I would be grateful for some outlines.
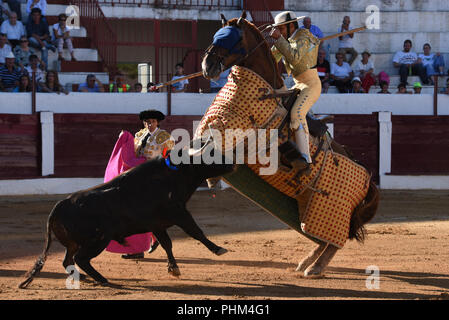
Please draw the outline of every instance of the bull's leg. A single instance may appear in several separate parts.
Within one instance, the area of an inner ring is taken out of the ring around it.
[[[100,254],[106,247],[110,241],[110,239],[105,239],[92,243],[86,247],[81,246],[78,252],[75,254],[74,259],[77,265],[97,282],[101,284],[105,284],[109,281],[105,278],[98,272],[94,269],[90,263],[90,260],[94,258]]]
[[[309,255],[304,258],[298,265],[298,266],[295,271],[303,272],[313,263],[316,261],[326,248],[327,244],[326,242],[320,242],[320,243],[316,248],[311,251],[310,251]]]
[[[67,273],[67,268],[70,266],[75,265],[74,257],[78,250],[79,250],[79,246],[74,242],[73,241],[66,245],[66,250],[65,257],[63,262],[63,266]],[[84,280],[86,279],[86,275],[80,273],[79,276],[80,276],[80,280]]]
[[[203,232],[200,228],[196,223],[190,213],[190,212],[184,209],[184,213],[178,221],[177,220],[177,225],[185,231],[188,235],[204,244],[210,251],[217,255],[221,255],[227,252],[227,250],[223,248],[218,246],[208,239],[206,237]]]
[[[305,277],[314,278],[318,278],[323,277],[325,268],[327,267],[330,262],[337,252],[338,248],[333,245],[329,244],[319,258],[310,266],[305,270],[304,275]]]
[[[153,231],[154,236],[155,235],[163,249],[164,249],[167,255],[168,261],[168,273],[172,274],[172,275],[177,277],[181,274],[177,265],[176,260],[173,254],[172,249],[172,242],[166,231],[167,230],[156,230],[158,231]]]

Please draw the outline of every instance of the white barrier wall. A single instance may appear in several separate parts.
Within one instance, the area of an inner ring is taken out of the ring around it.
[[[322,95],[312,110],[318,114],[371,114],[379,111],[379,163],[380,189],[449,189],[449,176],[391,176],[391,155],[392,133],[391,115],[433,115],[433,95],[357,95],[328,94]],[[54,132],[53,113],[136,114],[145,109],[154,108],[167,114],[167,93],[142,94],[134,93],[123,94],[81,93],[72,93],[67,96],[54,94],[37,94],[37,112],[41,112],[42,150],[42,176],[51,175],[54,171]],[[41,194],[63,194],[72,192],[102,183],[102,179],[84,179],[80,178],[66,179],[45,178],[41,179],[0,181],[0,195]],[[214,98],[215,94],[202,94],[183,93],[172,95],[172,115],[203,115]],[[13,114],[31,114],[31,94],[0,93],[0,113]],[[439,115],[449,115],[449,96],[441,94],[438,98],[439,108]],[[333,133],[335,125],[331,124],[329,132]]]
[[[74,93],[64,95],[38,93],[36,99],[36,112],[47,111],[58,113],[87,113],[136,114],[143,110],[153,108],[167,114],[167,93],[128,93],[124,94],[116,93]],[[411,95],[400,95],[394,94],[388,95],[366,94],[323,94],[313,108],[314,113],[325,114],[369,114],[380,111],[388,111],[396,115],[433,115],[433,94]],[[214,99],[214,94],[180,93],[172,95],[172,115],[203,115]],[[0,113],[21,114],[31,114],[31,93],[0,93]],[[438,98],[438,115],[449,115],[449,96],[440,94]]]

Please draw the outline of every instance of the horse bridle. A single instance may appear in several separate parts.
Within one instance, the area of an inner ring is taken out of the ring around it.
[[[225,69],[226,70],[234,65],[238,65],[244,61],[258,49],[267,39],[269,35],[268,33],[268,35],[264,37],[264,39],[242,57],[239,59],[233,62],[228,66],[224,66],[223,62],[237,46],[237,45],[241,45],[241,43],[243,39],[242,35],[239,41],[230,49],[228,51],[226,55],[222,55],[216,52],[212,52],[211,49],[212,50],[214,46],[213,44],[208,47],[205,51],[204,55],[202,56],[208,55],[217,56],[220,64],[222,68],[222,73]],[[273,70],[276,78],[276,69],[273,63]],[[261,31],[263,32],[269,28],[271,26],[267,26]],[[274,80],[273,85],[277,82]],[[241,30],[240,28],[236,27],[237,28]]]

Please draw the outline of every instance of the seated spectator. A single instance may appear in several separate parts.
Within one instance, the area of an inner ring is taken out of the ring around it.
[[[63,86],[59,83],[58,75],[56,71],[48,71],[45,80],[45,82],[39,82],[40,92],[51,93],[55,93],[60,94],[61,92],[67,95],[69,94],[69,92],[65,90]]]
[[[362,83],[362,87],[366,93],[369,93],[371,86],[375,84],[376,80],[375,81],[374,70],[374,66],[373,62],[369,60],[369,59],[371,55],[368,51],[364,51],[362,54],[362,58],[356,65],[354,71],[355,71],[355,75],[361,79]]]
[[[433,84],[432,76],[437,75],[444,75],[444,70],[445,64],[444,57],[438,52],[435,54],[431,53],[431,48],[430,44],[426,43],[423,47],[424,53],[418,56],[421,60],[424,67],[426,71],[426,74],[430,83]]]
[[[190,82],[186,79],[172,85],[172,92],[176,93],[185,92],[189,83]],[[171,80],[175,80],[181,78],[185,76],[184,73],[184,68],[182,63],[178,63],[177,65],[176,63],[175,70],[176,68],[175,75]]]
[[[9,17],[10,11],[9,6],[7,2],[2,0],[1,2],[0,0],[0,24],[7,20]]]
[[[16,58],[16,65],[20,67],[22,71],[26,69],[25,68],[29,66],[30,62],[30,57],[35,54],[34,50],[28,46],[29,42],[27,37],[26,36],[22,36],[20,40],[20,45],[15,47],[13,51],[14,54]]]
[[[394,67],[399,68],[400,79],[401,83],[408,84],[407,81],[409,75],[418,75],[420,78],[422,83],[428,84],[425,68],[423,67],[421,59],[419,59],[417,54],[411,50],[412,44],[411,40],[405,40],[404,45],[403,51],[399,51],[394,55],[393,61]]]
[[[449,79],[448,77],[446,84],[446,88],[441,91],[441,93],[446,94],[448,94],[449,96]]]
[[[397,94],[412,94],[413,92],[407,90],[405,83],[400,83],[397,88],[398,88]]]
[[[389,86],[390,82],[390,78],[388,74],[384,71],[381,71],[378,76],[378,83],[386,82]]]
[[[328,92],[330,77],[330,73],[331,69],[329,61],[328,62],[325,58],[326,56],[326,52],[322,49],[320,49],[318,55],[317,69],[319,77],[321,81],[322,87],[322,93],[326,93]]]
[[[109,90],[109,92],[122,93],[130,92],[130,85],[124,83],[124,79],[123,75],[119,74],[115,76],[115,80],[114,81],[110,83]]]
[[[349,92],[350,93],[354,94],[358,94],[365,93],[365,92],[362,87],[362,82],[360,78],[358,77],[354,77],[352,81],[352,87]]]
[[[78,91],[81,92],[104,92],[104,87],[100,80],[94,75],[93,74],[89,74],[86,78],[86,82],[79,85]]]
[[[353,44],[354,33],[351,34],[339,37],[339,52],[343,54],[344,61],[346,62],[346,54],[351,54],[351,57],[348,62],[350,66],[354,62],[358,55],[358,52],[354,49]],[[350,25],[351,21],[349,16],[345,16],[343,20],[343,22],[341,28],[339,28],[338,33],[344,32],[350,30]]]
[[[378,94],[392,94],[388,91],[389,87],[389,84],[385,81],[383,81],[380,83],[381,91],[378,92]]]
[[[324,37],[324,36],[321,30],[318,26],[312,24],[312,21],[310,17],[305,17],[303,20],[303,27],[302,25],[301,29],[307,29],[318,39],[320,39]],[[320,49],[322,48],[326,48],[324,46],[324,41],[321,41],[320,44]]]
[[[5,5],[6,4],[8,8],[6,10],[6,15],[9,17],[12,12],[15,12],[19,21],[22,21],[21,2],[17,0],[2,0],[3,5]]]
[[[331,68],[330,77],[333,83],[338,89],[340,93],[348,93],[352,86],[350,81],[354,78],[354,74],[349,64],[343,61],[343,54],[339,52],[336,55],[337,62],[331,64]]]
[[[46,15],[47,5],[47,1],[45,0],[28,0],[27,2],[26,11],[29,15],[33,15],[32,14],[33,9],[37,8],[40,9],[41,12],[44,17]]]
[[[8,44],[7,43],[7,38],[5,34],[0,34],[0,66],[4,65],[5,63],[5,57],[9,55],[9,54],[12,50],[11,46]]]
[[[0,29],[0,33],[5,34],[6,34],[8,40],[12,47],[13,48],[14,48],[21,43],[20,42],[21,37],[26,35],[25,29],[22,23],[22,22],[17,20],[17,15],[15,12],[11,12],[9,19],[4,21],[1,25]]]
[[[74,50],[71,37],[70,36],[70,30],[66,24],[67,16],[64,14],[60,14],[58,17],[58,23],[54,24],[53,27],[54,40],[53,43],[57,46],[58,50],[58,60],[64,60],[63,55],[62,57],[64,44],[65,43],[71,55],[72,61],[77,61],[74,55]]]
[[[39,60],[38,56],[33,54],[34,55],[30,55],[29,60],[29,66],[25,67],[25,72],[29,77],[32,82],[33,78],[33,74],[35,74],[36,82],[37,83],[44,81],[45,74],[44,69],[45,71],[45,67],[42,62],[42,61]]]
[[[22,74],[19,80],[19,86],[18,86],[12,91],[15,92],[32,92],[32,86],[31,81],[28,75],[24,74]]]
[[[414,94],[421,94],[422,88],[422,86],[420,82],[415,82],[414,84],[413,91],[414,89]]]
[[[142,84],[140,83],[136,83],[134,86],[134,92],[139,93],[141,93],[143,88]]]
[[[15,67],[15,57],[11,51],[10,54],[5,57],[5,65],[0,68],[0,91],[12,92],[19,84],[19,80],[22,73]]]
[[[48,50],[56,51],[56,47],[51,44],[51,42],[48,23],[42,19],[41,9],[35,8],[31,10],[31,17],[28,21],[26,26],[27,34],[29,38],[30,46],[37,49],[41,49],[42,55],[41,59],[42,59],[46,67],[48,66]]]
[[[156,84],[152,83],[154,82],[149,82],[147,85],[147,93],[158,92],[159,92],[159,89],[156,88]]]
[[[210,81],[210,92],[212,93],[216,93],[220,91],[223,86],[227,83],[227,79],[229,75],[231,68],[228,68],[228,69],[224,71],[220,74],[219,79],[215,81],[213,80]]]

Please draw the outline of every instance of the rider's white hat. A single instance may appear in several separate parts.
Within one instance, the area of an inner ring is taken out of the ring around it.
[[[282,12],[277,15],[276,16],[274,20],[275,20],[275,24],[277,24],[289,21],[294,20],[296,21],[297,17],[295,13],[292,11],[286,11]]]

